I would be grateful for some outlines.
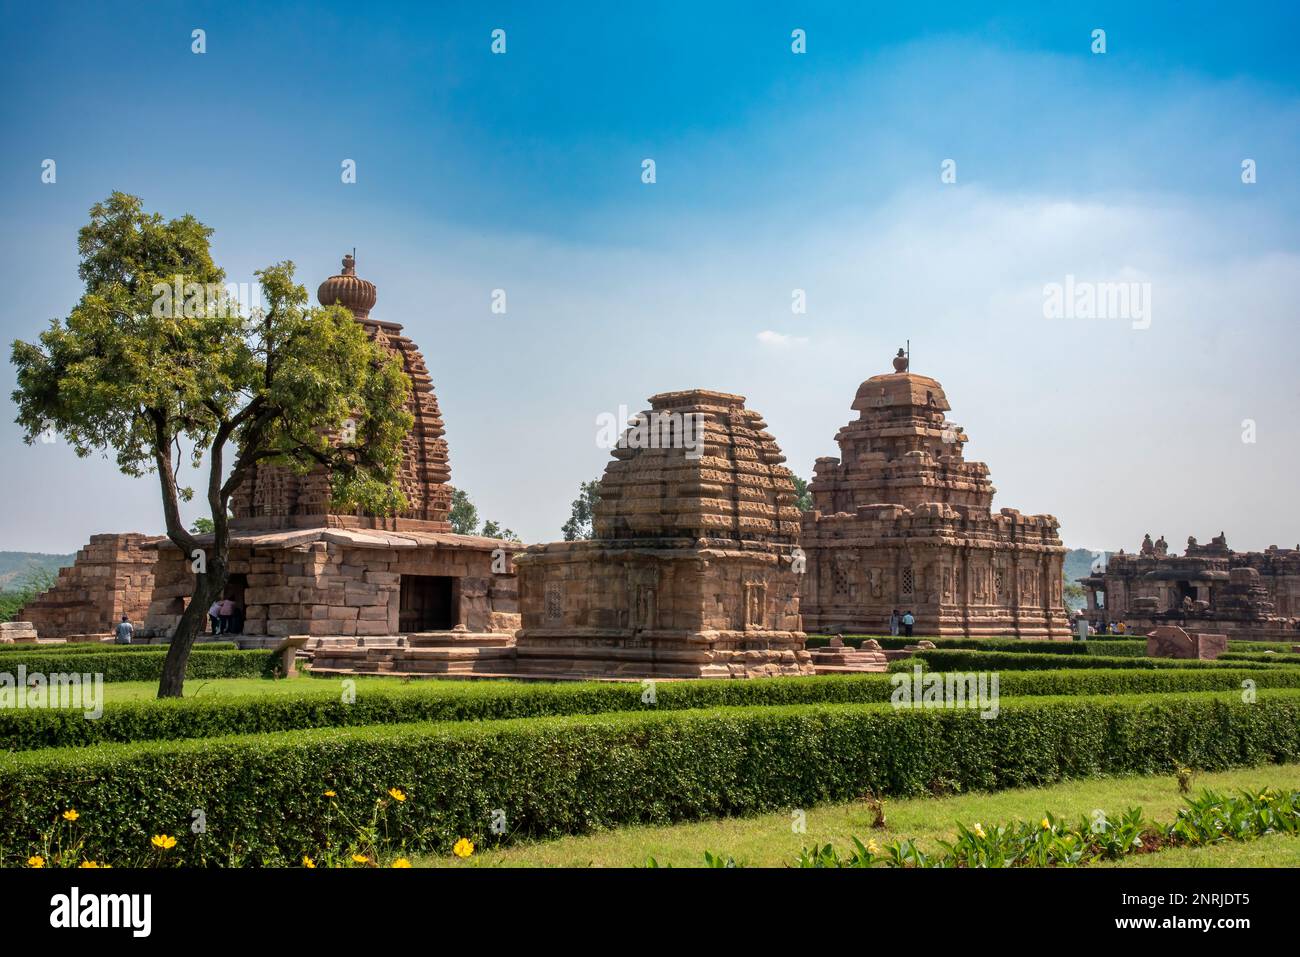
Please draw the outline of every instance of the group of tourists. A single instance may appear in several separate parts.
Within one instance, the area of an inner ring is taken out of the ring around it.
[[[212,603],[208,610],[208,615],[213,635],[242,633],[242,610],[237,603],[227,596]]]
[[[901,615],[898,609],[893,609],[889,622],[891,636],[897,636],[901,633],[906,637],[912,637],[915,620],[912,611],[908,610]]]
[[[214,635],[242,633],[243,622],[242,611],[237,603],[228,597],[214,601],[207,611],[210,624],[210,633]],[[120,621],[114,628],[114,640],[116,644],[130,645],[134,636],[134,629],[127,615],[123,615]]]

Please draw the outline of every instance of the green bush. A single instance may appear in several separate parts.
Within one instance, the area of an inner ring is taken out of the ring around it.
[[[1248,706],[1232,695],[1184,695],[1148,701],[1128,697],[1004,700],[997,720],[983,720],[975,711],[895,710],[885,705],[818,705],[616,714],[443,724],[412,724],[39,751],[0,756],[0,864],[13,864],[38,848],[66,809],[79,811],[75,826],[85,857],[112,864],[133,860],[156,833],[176,836],[178,843],[165,859],[179,864],[293,864],[342,839],[330,822],[370,820],[388,787],[403,789],[405,801],[383,804],[389,845],[400,850],[446,850],[460,836],[477,842],[549,837],[623,825],[657,824],[850,800],[863,794],[918,795],[938,788],[968,790],[1033,786],[1090,775],[1168,772],[1176,763],[1207,770],[1300,759],[1300,691],[1268,691]],[[487,835],[498,808],[509,832],[502,840]],[[207,818],[203,834],[190,832],[196,808]]]
[[[1144,656],[1146,641],[1130,640],[1107,641],[1101,648],[1092,643],[1092,639],[1081,641],[1026,640],[1010,638],[902,638],[886,636],[875,638],[884,649],[897,650],[924,640],[932,641],[937,648],[1008,652],[1025,654],[1038,653],[1061,655],[1101,654],[1107,656]],[[806,648],[826,647],[831,639],[825,636],[810,636],[806,641]],[[874,636],[844,636],[844,644],[857,647]]]
[[[1300,664],[1300,654],[1261,652],[1241,652],[1229,651],[1221,654],[1217,660],[1224,661],[1244,661],[1280,664]]]
[[[98,651],[94,653],[46,653],[43,647],[39,653],[9,654],[0,659],[0,670],[14,674],[21,665],[30,673],[61,673],[69,670],[102,675],[105,682],[160,680],[167,647],[155,646],[135,654],[123,654],[118,651]],[[220,678],[255,677],[262,674],[279,657],[267,651],[208,650],[197,645],[190,655],[186,672],[188,678]]]
[[[57,655],[132,652],[166,652],[168,645],[136,643],[122,646],[112,642],[80,642],[57,644],[30,642],[19,642],[12,644],[0,645],[0,653],[26,652],[41,655]],[[200,642],[193,647],[204,651],[217,650],[237,650],[238,646],[235,642],[225,641]],[[0,656],[0,661],[6,660]]]
[[[1300,644],[1300,632],[1297,632],[1296,640],[1292,641],[1255,641],[1232,639],[1228,641],[1228,651],[1235,652],[1248,652],[1271,651],[1282,653],[1290,653],[1293,647]]]
[[[654,704],[644,701],[641,685],[624,683],[417,682],[378,688],[362,685],[352,703],[343,703],[339,682],[317,679],[297,694],[260,694],[107,703],[100,718],[87,721],[82,710],[35,709],[0,710],[0,738],[10,750],[22,750],[156,739],[173,739],[418,721],[472,721],[624,711],[682,710],[715,707],[888,702],[895,685],[886,674],[857,675],[656,683]],[[1300,669],[1237,670],[1233,669],[1130,669],[1126,670],[1076,669],[1065,671],[1010,671],[999,675],[999,695],[1024,696],[1156,693],[1239,690],[1248,678],[1261,688],[1300,688]]]
[[[1262,662],[1249,661],[1227,662],[1122,656],[1015,654],[1007,652],[935,649],[918,651],[912,659],[891,663],[890,670],[902,668],[910,661],[921,659],[930,670],[985,671],[1043,670],[1065,668],[1131,668],[1146,669],[1179,668],[1185,669],[1231,667],[1267,669],[1272,665]]]

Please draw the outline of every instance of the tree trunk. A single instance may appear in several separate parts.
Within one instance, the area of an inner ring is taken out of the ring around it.
[[[182,696],[186,668],[192,647],[203,628],[207,617],[207,610],[215,599],[222,597],[228,578],[226,562],[219,560],[209,562],[207,573],[197,575],[194,593],[173,633],[164,661],[158,694],[158,698],[178,698]]]

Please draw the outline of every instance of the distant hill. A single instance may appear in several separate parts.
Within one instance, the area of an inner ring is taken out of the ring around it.
[[[1085,577],[1091,574],[1091,567],[1098,554],[1088,549],[1071,549],[1065,556],[1063,572],[1065,580],[1070,583],[1074,583],[1077,579]],[[1107,560],[1114,552],[1104,552],[1103,554]]]
[[[33,572],[46,571],[56,575],[59,568],[70,565],[75,561],[75,554],[56,554],[21,552],[0,552],[0,591],[14,590]]]
[[[1071,549],[1065,556],[1063,567],[1063,577],[1065,585],[1065,603],[1073,612],[1082,609],[1086,604],[1086,593],[1076,581],[1091,574],[1092,566],[1099,554],[1089,549]],[[1107,561],[1113,552],[1105,552],[1101,553]]]

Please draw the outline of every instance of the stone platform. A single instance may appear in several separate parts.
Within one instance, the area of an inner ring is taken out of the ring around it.
[[[472,675],[484,677],[510,677],[514,676],[515,650],[513,637],[499,633],[474,633],[466,631],[447,631],[367,638],[329,636],[309,639],[305,648],[312,658],[311,671],[313,675],[392,675],[437,677],[452,675]]]
[[[878,643],[873,639],[864,641],[859,649],[845,643],[837,637],[832,639],[828,647],[808,649],[816,674],[869,673],[881,673],[887,670],[889,659]]]

